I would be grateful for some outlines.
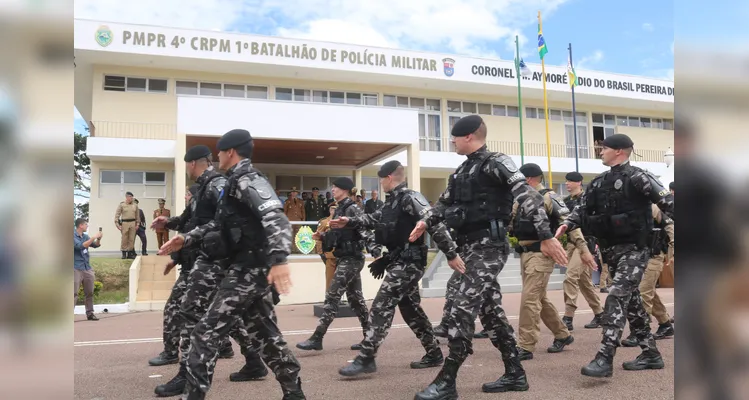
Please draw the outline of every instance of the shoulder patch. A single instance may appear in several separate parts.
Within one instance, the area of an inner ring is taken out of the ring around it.
[[[425,207],[429,206],[429,204],[426,198],[420,192],[412,191],[410,194],[411,198],[422,206]]]
[[[504,156],[502,157],[501,158],[501,162],[503,166],[505,166],[509,172],[514,173],[518,171],[518,169],[516,165],[513,160],[510,157]]]
[[[261,199],[266,200],[270,199],[275,193],[275,192],[270,185],[270,183],[265,179],[260,178],[255,175],[251,175],[240,178],[241,179],[246,177],[249,181],[249,186],[255,190],[258,194]]]

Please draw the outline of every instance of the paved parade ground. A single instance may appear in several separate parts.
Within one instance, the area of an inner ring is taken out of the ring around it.
[[[621,362],[636,358],[640,348],[619,348],[615,361],[613,379],[598,379],[582,376],[579,369],[593,358],[601,340],[601,329],[583,329],[593,316],[581,295],[573,333],[576,341],[559,354],[547,354],[546,349],[554,340],[547,328],[542,326],[541,339],[532,360],[522,362],[528,374],[530,390],[524,393],[486,394],[481,392],[481,384],[496,380],[504,371],[499,353],[487,339],[474,339],[474,354],[467,359],[458,376],[458,392],[461,399],[614,399],[629,398],[672,399],[674,380],[674,339],[657,341],[667,367],[663,370],[634,372],[622,370]],[[356,318],[341,318],[334,321],[324,340],[324,351],[307,353],[294,346],[311,335],[317,323],[311,304],[277,307],[279,323],[288,344],[302,365],[301,377],[303,390],[309,400],[366,399],[410,399],[433,380],[440,368],[410,370],[409,363],[420,359],[425,352],[398,312],[394,324],[379,353],[376,373],[355,379],[341,377],[337,371],[357,354],[348,347],[362,339],[361,329]],[[179,369],[177,364],[160,367],[148,366],[147,360],[162,351],[162,312],[139,312],[123,314],[99,314],[100,322],[88,322],[83,315],[75,315],[75,400],[130,400],[155,398],[154,387],[171,379]],[[282,399],[280,387],[271,374],[260,382],[229,382],[229,374],[240,369],[244,361],[235,343],[235,358],[218,362],[209,399]],[[503,304],[516,331],[520,297],[518,293],[504,295]],[[433,323],[439,323],[444,298],[423,299],[423,305]],[[673,313],[674,289],[657,289],[669,312]],[[564,309],[563,291],[549,291],[549,297],[561,313]],[[448,352],[446,339],[440,338],[444,355]],[[623,338],[630,333],[627,325]],[[654,320],[653,331],[658,328]]]

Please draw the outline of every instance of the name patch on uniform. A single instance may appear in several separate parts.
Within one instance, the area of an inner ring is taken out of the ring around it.
[[[667,196],[670,192],[669,190],[663,189],[665,190],[661,190],[658,194],[659,196],[663,197]]]
[[[280,200],[272,200],[261,204],[258,208],[258,210],[262,212],[263,211],[273,207],[277,207],[282,205],[281,204]]]
[[[508,184],[512,184],[519,181],[524,180],[527,178],[521,173],[519,172],[517,173],[516,173],[508,180]]]

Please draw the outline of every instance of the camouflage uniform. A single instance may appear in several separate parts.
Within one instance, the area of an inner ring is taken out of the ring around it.
[[[426,265],[427,251],[423,235],[413,243],[409,243],[408,238],[419,219],[430,207],[423,195],[407,188],[405,181],[390,191],[388,199],[379,210],[351,219],[347,225],[353,228],[375,228],[376,243],[387,246],[389,254],[382,261],[387,261],[385,278],[373,302],[370,314],[371,325],[361,345],[361,353],[353,362],[339,371],[341,375],[350,376],[377,371],[374,359],[378,349],[387,335],[393,320],[396,307],[400,309],[402,316],[426,350],[426,354],[420,361],[411,363],[411,368],[425,368],[440,365],[443,360],[442,352],[434,335],[431,323],[420,304],[419,281],[423,275]],[[430,231],[439,247],[450,260],[457,256],[455,244],[450,237],[444,224],[438,224]],[[370,267],[374,276],[385,271],[376,270],[374,262]]]
[[[501,351],[506,373],[495,382],[483,385],[482,390],[488,392],[528,390],[528,384],[518,356],[514,332],[500,304],[501,298],[500,287],[496,278],[504,266],[510,251],[505,228],[509,222],[513,199],[519,202],[521,215],[533,222],[541,240],[553,238],[541,195],[528,185],[523,174],[519,172],[511,158],[503,154],[489,152],[485,145],[468,157],[449,178],[447,189],[424,219],[428,226],[434,226],[443,221],[456,231],[455,239],[459,246],[459,253],[465,263],[465,274],[454,273],[451,279],[455,287],[448,328],[450,353],[438,377],[423,391],[416,395],[416,399],[433,399],[439,396],[457,396],[455,381],[459,367],[473,351],[471,342],[475,326],[474,322],[478,314],[492,344]]]
[[[179,355],[180,333],[182,325],[182,321],[179,311],[186,292],[189,273],[194,264],[195,254],[186,250],[181,250],[170,255],[173,261],[181,266],[179,275],[173,286],[170,296],[165,305],[163,313],[163,337],[164,351],[155,358],[149,360],[149,365],[156,366],[171,364],[179,361]],[[192,199],[180,216],[169,218],[164,229],[176,230],[182,233],[189,232],[193,226],[189,222],[191,215],[191,205],[195,200]]]
[[[373,233],[363,228],[356,228],[346,227],[332,230],[321,234],[324,250],[335,247],[333,254],[336,258],[337,264],[334,279],[326,293],[323,309],[317,328],[311,337],[306,341],[298,343],[296,347],[305,350],[322,350],[322,339],[336,316],[342,295],[346,293],[349,304],[359,319],[364,337],[370,327],[367,308],[362,291],[362,286],[360,274],[364,266],[363,242],[371,255],[376,258],[380,256],[381,246],[375,243]],[[347,197],[340,201],[333,217],[334,219],[344,216],[351,218],[355,218],[363,215],[363,211],[357,207],[354,201]],[[350,241],[341,239],[331,246],[326,246],[325,243],[332,240],[330,235],[337,235],[342,231],[346,231],[354,238]],[[351,350],[358,350],[361,345],[354,345]]]
[[[636,360],[624,363],[624,369],[634,370],[663,368],[663,362],[650,329],[648,315],[644,307],[638,287],[645,271],[650,254],[647,238],[653,224],[652,207],[653,202],[669,217],[673,217],[673,197],[652,174],[626,162],[612,168],[592,180],[580,206],[572,212],[565,223],[570,230],[582,225],[584,231],[597,238],[601,244],[604,260],[608,265],[613,276],[613,283],[606,299],[602,318],[603,336],[600,348],[594,360],[580,371],[585,375],[599,377],[610,377],[613,372],[613,360],[627,319],[643,352]]]
[[[218,259],[212,259],[202,250],[185,246],[181,251],[182,255],[196,254],[193,268],[184,273],[188,274],[185,290],[181,300],[177,322],[180,326],[179,351],[181,356],[179,373],[174,379],[154,389],[157,395],[167,396],[181,393],[184,389],[189,371],[188,356],[191,350],[191,335],[196,325],[205,314],[215,297],[219,284],[224,277],[225,264]],[[196,195],[197,200],[191,203],[189,226],[203,227],[212,221],[210,214],[215,212],[227,179],[214,171],[213,167],[209,167],[196,181],[201,187]],[[220,358],[230,358],[234,355],[229,337],[233,337],[239,345],[247,363],[259,378],[266,375],[267,371],[257,355],[251,349],[251,340],[241,323],[236,325],[228,334],[221,337]],[[170,229],[183,223],[173,218],[166,224]]]
[[[247,340],[253,350],[257,350],[262,358],[274,372],[281,386],[286,398],[304,399],[298,374],[301,367],[287,347],[276,321],[269,295],[271,290],[266,279],[270,266],[285,264],[291,248],[291,225],[282,210],[282,205],[265,177],[253,168],[249,159],[244,159],[229,169],[227,187],[222,191],[215,219],[187,234],[184,246],[188,248],[202,245],[202,251],[210,254],[212,258],[225,259],[228,269],[209,308],[197,324],[191,334],[191,345],[187,360],[188,399],[203,399],[210,388],[220,342],[239,325],[244,325],[246,332],[239,329],[242,340]],[[195,270],[200,270],[201,257]]]

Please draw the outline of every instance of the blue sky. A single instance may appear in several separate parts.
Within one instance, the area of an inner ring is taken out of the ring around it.
[[[75,16],[79,18],[203,29],[230,31],[429,51],[504,59],[514,59],[514,38],[517,33],[521,38],[521,54],[527,63],[539,63],[536,49],[537,11],[542,10],[544,35],[549,51],[546,57],[546,65],[566,65],[568,43],[572,42],[575,67],[579,70],[587,69],[668,79],[673,79],[674,2],[667,0],[632,0],[626,3],[596,0],[412,0],[406,2],[399,0],[261,0],[162,0],[158,2],[147,0],[78,0],[75,4]],[[716,16],[712,21],[718,26],[727,25]],[[83,129],[78,120],[75,129]]]

